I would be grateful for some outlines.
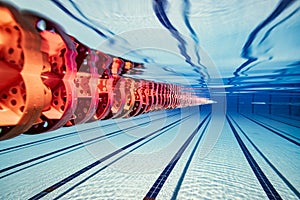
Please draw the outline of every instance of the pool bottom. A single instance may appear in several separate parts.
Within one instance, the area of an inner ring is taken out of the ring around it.
[[[78,134],[75,128],[67,128],[45,134],[30,136],[24,135],[11,140],[1,142],[1,199],[29,198],[39,194],[45,194],[45,198],[59,198],[82,199],[90,198],[103,199],[143,199],[153,187],[158,199],[267,199],[271,197],[287,199],[295,199],[300,196],[297,190],[300,185],[297,175],[300,166],[299,153],[299,141],[297,119],[288,119],[278,115],[249,114],[233,112],[227,114],[222,131],[212,150],[203,158],[201,152],[209,129],[214,130],[210,120],[212,116],[207,117],[209,113],[192,112],[192,108],[184,111],[180,110],[152,113],[136,118],[131,122],[139,124],[149,121],[149,116],[152,122],[145,127],[149,132],[137,129],[117,132],[113,135],[100,137],[103,133],[108,134],[119,129],[125,120],[113,121],[104,121],[98,124],[94,123],[87,126],[88,130],[83,130]],[[89,143],[84,143],[80,134],[96,135],[99,137]],[[163,127],[158,119],[155,123],[155,116],[164,116],[165,120]],[[97,155],[89,147],[100,149]],[[112,144],[110,148],[106,148],[108,144]],[[198,125],[203,122],[198,131]]]

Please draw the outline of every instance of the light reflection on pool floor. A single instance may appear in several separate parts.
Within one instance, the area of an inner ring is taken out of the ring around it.
[[[104,150],[95,156],[89,147],[90,143],[80,144],[83,140],[78,136],[84,132],[81,126],[79,135],[73,128],[61,129],[51,133],[29,136],[23,135],[11,140],[1,141],[1,172],[0,183],[2,190],[0,195],[2,199],[27,199],[44,191],[46,199],[60,198],[65,199],[143,199],[168,164],[190,135],[204,119],[208,113],[203,111],[200,117],[198,112],[175,110],[166,112],[146,114],[152,119],[161,115],[169,116],[163,126],[174,125],[148,137],[146,137],[151,132],[129,132],[114,135],[110,138],[99,139],[91,146]],[[211,152],[204,158],[199,157],[203,138],[199,140],[201,133],[206,131],[209,127],[209,119],[208,117],[180,157],[164,183],[158,188],[157,199],[269,199],[263,188],[267,186],[260,183],[258,177],[241,148],[241,143],[243,143],[250,155],[274,189],[283,199],[297,199],[300,182],[296,175],[300,166],[299,153],[299,130],[296,119],[288,119],[280,116],[228,113],[220,137]],[[115,127],[106,130],[119,129],[118,123],[122,123],[122,119],[116,122],[110,121],[103,121],[101,125],[105,127]],[[92,135],[101,129],[98,124],[91,124],[85,134]],[[156,122],[151,122],[148,126],[149,130],[162,128],[157,126]],[[106,159],[102,158],[117,150],[123,146],[123,150]],[[142,116],[133,120],[142,123],[150,119]],[[108,140],[113,148],[102,148]],[[242,142],[236,139],[235,130]],[[98,164],[96,157],[104,161]],[[13,147],[21,144],[27,145],[14,148]],[[135,143],[126,149],[124,146]],[[142,138],[141,142],[133,143]]]

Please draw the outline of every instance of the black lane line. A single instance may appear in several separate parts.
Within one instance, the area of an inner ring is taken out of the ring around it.
[[[208,118],[210,115],[209,113],[204,119],[198,126],[185,142],[177,152],[163,171],[152,186],[144,198],[144,200],[153,199],[155,199],[163,186],[165,182],[175,166],[187,147],[190,143],[194,137],[198,132],[201,127]]]
[[[244,154],[248,162],[256,176],[266,194],[270,200],[275,200],[282,199],[276,190],[263,172],[247,148],[238,134],[236,130],[230,120],[228,116],[226,116],[228,122],[236,139],[237,139],[238,143]]]
[[[79,133],[77,132],[79,131],[74,131],[72,132],[60,135],[47,138],[35,141],[22,144],[10,147],[5,148],[0,150],[0,155],[5,154],[1,152],[10,153],[13,152],[8,150],[12,150],[16,151],[21,149],[26,148],[40,144],[47,143],[45,142],[50,142],[54,140],[60,139],[71,136]],[[125,123],[127,123],[127,121],[123,121],[119,122],[116,122],[100,126],[89,128],[85,128],[87,129],[80,130],[80,132],[84,132],[89,131],[100,128],[108,127],[116,124],[116,123],[120,124]],[[154,116],[161,115],[161,113],[160,113],[153,115],[149,116],[149,115],[138,118],[136,120],[144,119],[145,118]],[[8,152],[5,151],[10,151]]]
[[[32,164],[16,170],[6,174],[2,176],[0,176],[0,179],[7,177],[11,175],[22,171],[29,168],[43,163],[49,161],[53,159],[64,155],[75,151],[92,144],[97,143],[103,140],[117,136],[124,133],[121,130],[120,132],[112,135],[105,135],[105,137],[98,139],[100,138],[95,139],[94,137],[92,140],[96,139],[94,140],[96,141],[92,141],[84,144],[84,146],[79,146],[70,150],[62,152],[51,157]],[[173,114],[175,115],[169,115],[169,117],[175,116],[178,114]],[[156,120],[162,120],[161,119],[163,118],[159,118],[159,119]],[[155,121],[157,121],[155,120],[154,120],[151,122]],[[141,125],[143,125],[142,123]]]
[[[273,118],[272,117],[260,114],[256,114],[266,118],[279,122],[284,124],[298,128],[300,128],[300,126],[294,125],[296,124],[291,124],[277,119]]]
[[[100,172],[112,165],[134,151],[148,143],[157,138],[163,134],[178,125],[176,124],[174,124],[158,134],[151,138],[139,145],[122,155],[112,161],[98,170],[93,173],[82,180],[71,187],[69,188],[58,196],[54,198],[54,200],[59,199],[74,189],[78,186],[82,184],[91,178],[96,175]],[[185,121],[190,118],[186,118],[182,120],[181,123]]]
[[[127,131],[131,129],[133,129],[145,124],[146,124],[150,123],[148,121],[137,125],[120,130],[112,132],[108,134],[103,135],[90,139],[86,141],[77,143],[63,148],[59,149],[43,155],[27,160],[16,164],[2,169],[1,168],[0,173],[2,173],[4,172],[29,163],[52,155],[69,149],[82,145],[83,147],[88,143],[95,141],[108,136],[121,134],[125,131]],[[154,120],[152,121],[156,121],[160,120],[166,117],[162,117]],[[180,114],[178,113],[176,114],[170,116],[170,117]],[[2,178],[1,176],[0,178]]]
[[[0,179],[7,177],[14,174],[30,168],[51,160],[75,151],[79,150],[83,148],[83,146],[79,146],[77,147],[67,151],[64,151],[60,153],[48,158],[34,163],[18,169],[11,172],[4,174],[6,175],[0,176]],[[97,143],[106,139],[108,139],[116,136],[121,134],[123,133],[117,133],[119,134],[109,136],[96,141],[94,141],[90,143],[85,145],[84,147]]]
[[[208,126],[211,119],[211,117],[208,122],[206,124],[202,132],[201,133],[200,137],[198,138],[197,142],[194,147],[184,168],[184,169],[178,181],[172,196],[171,199],[172,200],[176,200],[180,189],[186,174],[190,165],[195,154],[197,149],[198,149],[200,142]]]
[[[51,141],[63,138],[68,137],[77,133],[77,131],[74,131],[69,133],[57,136],[55,136],[43,139],[36,141],[26,143],[10,147],[3,149],[0,150],[0,152],[4,152],[5,153],[0,153],[0,155],[7,153],[11,153],[11,152],[26,148],[40,144],[46,143],[46,141],[51,142]]]
[[[300,194],[297,190],[280,172],[268,159],[259,149],[252,141],[242,129],[234,119],[230,116],[229,116],[234,123],[246,138],[254,148],[260,155],[268,164],[273,170],[283,181],[289,188],[292,192],[293,191],[296,196],[300,199]]]
[[[274,127],[275,126],[273,126],[262,121],[257,119],[253,119],[253,120],[258,122],[259,123],[265,124],[265,126],[267,126],[275,131],[277,131],[289,136],[292,138],[297,139],[295,140],[300,140],[300,138],[298,138],[284,131]]]
[[[169,124],[139,139],[134,141],[115,151],[107,155],[91,164],[74,173],[60,181],[51,186],[35,195],[28,200],[39,199],[60,187],[70,181],[89,170],[105,161],[114,156],[125,150],[134,145],[140,142],[157,133],[166,129],[171,126],[180,122],[184,119],[189,117],[191,116],[187,116],[187,117],[177,120],[176,121]]]
[[[300,146],[300,143],[296,141],[295,141],[288,137],[270,128],[259,122],[257,122],[257,121],[250,118],[242,114],[241,115],[253,122],[261,126],[270,131],[283,138],[292,143],[298,145],[296,146]]]
[[[299,121],[300,121],[300,117],[298,117],[294,115],[287,115],[281,114],[283,115],[278,114],[274,115],[282,118],[283,118],[287,117],[294,120]]]
[[[264,122],[264,121],[257,119],[252,119],[257,122],[265,125],[266,126],[267,126],[275,131],[280,132],[291,137],[292,138],[297,139],[295,140],[300,140],[300,138],[299,138],[288,133],[284,131],[274,127],[274,126]],[[260,115],[265,118],[267,118],[273,120],[273,119]],[[242,114],[243,116],[247,118],[246,116]],[[276,121],[275,119],[274,121]],[[278,122],[280,122],[279,120]],[[283,123],[282,121],[281,123]]]

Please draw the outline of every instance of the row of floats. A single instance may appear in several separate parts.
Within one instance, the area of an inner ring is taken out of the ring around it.
[[[57,129],[64,126],[69,126],[101,120],[116,118],[126,118],[157,110],[170,109],[211,103],[209,99],[198,97],[188,89],[174,84],[162,83],[126,77],[122,75],[141,71],[145,66],[141,63],[137,63],[118,57],[106,54],[100,51],[92,49],[81,43],[73,37],[66,34],[62,27],[54,22],[31,12],[19,10],[11,5],[0,2],[0,132],[0,140],[11,138],[23,133],[30,134],[36,134]]]

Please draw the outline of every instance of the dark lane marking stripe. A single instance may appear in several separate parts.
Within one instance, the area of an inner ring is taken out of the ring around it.
[[[163,186],[165,182],[175,166],[185,150],[190,143],[194,137],[198,132],[201,127],[208,118],[210,115],[209,113],[204,119],[198,126],[185,142],[177,152],[163,171],[152,186],[144,198],[144,200],[151,200],[155,199]]]
[[[234,123],[239,129],[246,138],[255,149],[268,164],[275,172],[283,181],[289,188],[292,192],[293,191],[296,196],[300,199],[300,195],[296,188],[283,176],[280,172],[267,158],[259,149],[251,140],[238,124],[231,116],[229,116]]]
[[[103,135],[90,139],[86,141],[77,143],[63,148],[59,149],[43,155],[27,160],[16,164],[2,169],[1,168],[0,173],[2,173],[4,172],[29,163],[52,155],[69,149],[82,145],[86,145],[86,144],[99,139],[104,138],[108,136],[121,134],[125,131],[136,128],[142,125],[148,124],[149,123],[148,121],[137,125],[120,130],[112,132],[108,134]],[[166,117],[162,117],[154,120],[152,121],[158,121]],[[175,114],[170,116],[173,116],[178,115],[179,113]],[[1,176],[0,178],[2,178]]]
[[[175,189],[171,198],[171,200],[176,200],[180,189],[186,174],[190,165],[195,154],[197,149],[198,149],[200,142],[208,126],[211,119],[209,119],[209,120],[206,124],[202,132],[201,133],[200,137],[199,137],[197,142],[194,147],[194,148],[191,153],[188,160],[182,173],[179,179]]]
[[[2,176],[0,176],[0,179],[10,176],[14,174],[38,165],[51,160],[67,154],[76,151],[93,144],[103,141],[103,140],[111,138],[122,134],[122,132],[120,132],[114,135],[111,135],[101,139],[98,139],[94,141],[87,144],[84,144],[84,146],[79,146],[75,148],[71,148],[70,150],[66,151],[59,152],[59,153],[45,159],[41,160],[37,162],[35,162],[29,165],[27,165],[21,168],[17,169]]]
[[[45,142],[50,142],[54,140],[60,139],[71,136],[79,133],[77,132],[79,131],[72,131],[72,132],[60,135],[47,138],[35,141],[22,144],[10,147],[4,148],[5,149],[0,149],[0,152],[4,152],[5,153],[0,153],[0,155],[13,152],[12,150],[16,151],[28,147],[26,148],[40,144],[47,143]],[[126,121],[122,121],[120,122],[115,122],[101,126],[94,127],[90,128],[85,128],[87,129],[80,130],[80,132],[85,132],[93,130],[100,128],[107,127],[114,125],[117,123],[120,124],[125,123],[129,123]],[[145,118],[160,115],[162,114],[160,113],[152,115],[148,115],[135,119],[137,120],[143,119]],[[8,151],[10,152],[7,152]]]
[[[81,146],[77,147],[77,148],[66,151],[53,156],[35,163],[31,164],[19,169],[15,170],[0,177],[0,179],[10,176],[14,174],[30,168],[38,165],[51,160],[67,154],[73,152],[82,148],[82,146]],[[107,138],[113,137],[114,136],[111,136]],[[96,143],[95,141],[94,143]],[[91,144],[93,144],[92,142]]]
[[[247,148],[238,134],[236,130],[230,120],[228,116],[226,116],[228,122],[236,139],[237,139],[238,143],[244,154],[248,162],[256,176],[266,194],[270,200],[273,200],[282,199],[271,183],[265,175]]]
[[[41,198],[60,187],[70,181],[82,174],[98,165],[112,157],[116,155],[134,145],[155,134],[166,129],[171,126],[180,122],[184,119],[187,118],[191,117],[189,116],[185,117],[185,118],[177,120],[176,121],[153,132],[139,139],[134,141],[115,151],[107,155],[91,164],[74,173],[60,181],[51,186],[37,194],[30,198],[30,200],[36,199],[40,199]]]
[[[295,141],[288,137],[268,127],[263,124],[252,119],[242,114],[241,115],[253,122],[272,132],[285,139],[292,143],[297,144],[295,145],[300,146],[300,143],[296,141]]]
[[[261,123],[270,128],[274,130],[275,131],[280,132],[291,137],[292,138],[297,139],[295,140],[300,140],[300,138],[298,138],[284,131],[274,127],[274,126],[271,125],[262,121],[257,119],[252,119],[255,121],[259,123]]]
[[[76,134],[77,132],[78,131],[75,131],[61,135],[51,137],[35,141],[22,144],[10,147],[3,149],[0,150],[1,153],[0,154],[1,155],[9,153],[20,150],[21,149],[27,148],[41,144],[64,138],[69,137]],[[92,127],[91,129],[93,129]]]
[[[260,114],[256,114],[261,116],[262,116],[262,117],[270,119],[284,124],[298,128],[300,128],[300,126],[294,125],[296,124],[291,124],[280,120],[278,119],[272,118],[272,117]],[[293,120],[295,120],[294,118]]]
[[[178,124],[176,124],[169,127],[160,133],[151,138],[139,145],[135,147],[129,151],[115,159],[106,165],[102,167],[98,170],[85,178],[69,188],[58,196],[54,198],[54,200],[58,199],[62,197],[74,189],[78,186],[82,184],[97,174],[110,166],[123,158],[137,149],[143,146],[151,141],[155,139],[163,134],[176,126]],[[182,120],[181,123],[185,121],[190,118],[186,118]]]

